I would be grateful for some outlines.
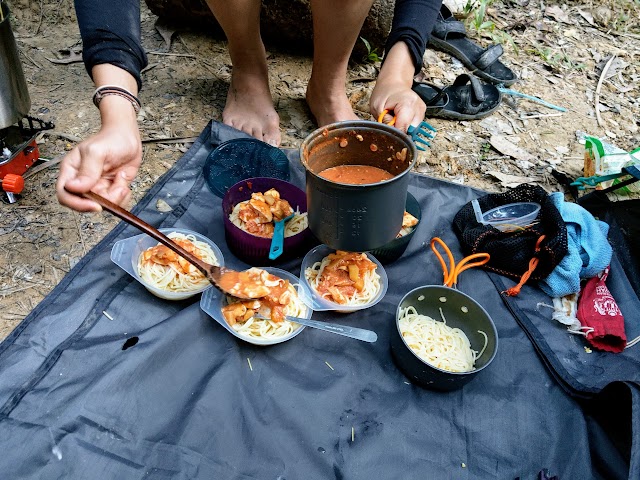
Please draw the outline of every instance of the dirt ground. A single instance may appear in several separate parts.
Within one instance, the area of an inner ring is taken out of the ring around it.
[[[584,148],[580,141],[581,132],[597,135],[627,150],[640,146],[640,4],[631,0],[620,0],[556,3],[498,0],[492,2],[484,21],[492,23],[477,32],[472,22],[467,26],[478,42],[488,45],[499,35],[506,39],[504,60],[523,79],[512,88],[568,109],[563,113],[526,100],[507,96],[498,112],[483,121],[456,122],[433,119],[428,121],[439,130],[430,150],[420,155],[416,171],[494,192],[524,181],[539,183],[550,191],[560,189],[549,172],[554,168],[572,177],[581,175]],[[209,37],[206,32],[177,30],[169,50],[154,25],[157,19],[143,4],[142,16],[143,44],[149,54],[149,65],[143,75],[144,85],[140,97],[144,107],[138,119],[144,143],[142,167],[133,185],[134,200],[139,200],[153,184],[188,149],[188,143],[163,143],[152,139],[196,137],[210,119],[220,120],[231,70],[225,42]],[[78,214],[60,206],[54,197],[57,167],[53,166],[27,179],[25,190],[16,205],[0,204],[0,339],[4,338],[61,280],[77,261],[117,224],[108,214]],[[12,0],[13,24],[32,101],[31,115],[55,122],[56,128],[39,137],[41,156],[53,159],[99,129],[99,116],[90,98],[94,88],[81,62],[58,64],[62,49],[73,52],[81,46],[72,0]],[[304,102],[305,85],[311,69],[310,57],[292,56],[267,47],[272,91],[281,120],[284,147],[296,147],[316,127]],[[357,114],[368,120],[368,100],[376,74],[376,65],[355,61],[350,71],[348,91]],[[459,62],[427,50],[422,75],[435,85],[446,86],[465,70]],[[509,152],[497,142],[502,138],[521,149]],[[596,118],[596,100],[599,105],[601,125]]]

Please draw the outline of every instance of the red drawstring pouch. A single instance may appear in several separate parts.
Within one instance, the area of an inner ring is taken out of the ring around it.
[[[577,317],[585,329],[589,328],[586,338],[589,343],[598,349],[615,353],[623,352],[627,342],[624,327],[624,318],[615,300],[606,286],[605,282],[609,272],[608,266],[601,274],[588,280],[582,290],[578,304]]]

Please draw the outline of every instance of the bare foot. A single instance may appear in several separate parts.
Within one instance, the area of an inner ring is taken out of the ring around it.
[[[249,72],[237,67],[233,67],[232,78],[228,93],[225,107],[223,111],[222,118],[224,123],[266,142],[274,146],[279,146],[281,141],[281,135],[279,127],[279,117],[274,108],[272,99],[269,89],[268,78],[265,64],[265,70],[252,68]]]
[[[306,94],[306,100],[309,107],[316,120],[319,127],[332,123],[340,121],[353,120],[358,120],[346,95],[346,89],[342,86],[338,86],[334,88],[329,87],[326,83],[318,86],[312,77],[309,82]]]

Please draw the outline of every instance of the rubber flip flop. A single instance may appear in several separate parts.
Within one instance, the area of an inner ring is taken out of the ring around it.
[[[476,78],[467,74],[459,75],[452,85],[442,89],[430,84],[414,82],[412,89],[418,94],[425,103],[427,107],[425,116],[455,120],[475,120],[484,118],[494,112],[500,105],[502,98],[502,94],[495,85],[482,83]]]
[[[464,24],[454,18],[450,10],[443,5],[429,40],[428,45],[434,49],[447,53],[461,61],[465,67],[478,77],[495,84],[502,84],[508,87],[519,80],[512,70],[505,66],[499,59],[505,53],[501,44],[491,46],[485,49],[469,40]]]

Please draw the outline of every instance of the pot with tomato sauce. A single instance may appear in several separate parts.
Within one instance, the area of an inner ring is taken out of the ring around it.
[[[367,251],[383,246],[395,238],[402,224],[410,172],[416,160],[417,154],[415,146],[408,135],[394,127],[373,121],[346,121],[332,124],[314,131],[302,143],[300,152],[301,160],[306,170],[306,190],[308,209],[309,228],[321,242],[335,249],[351,251]]]

